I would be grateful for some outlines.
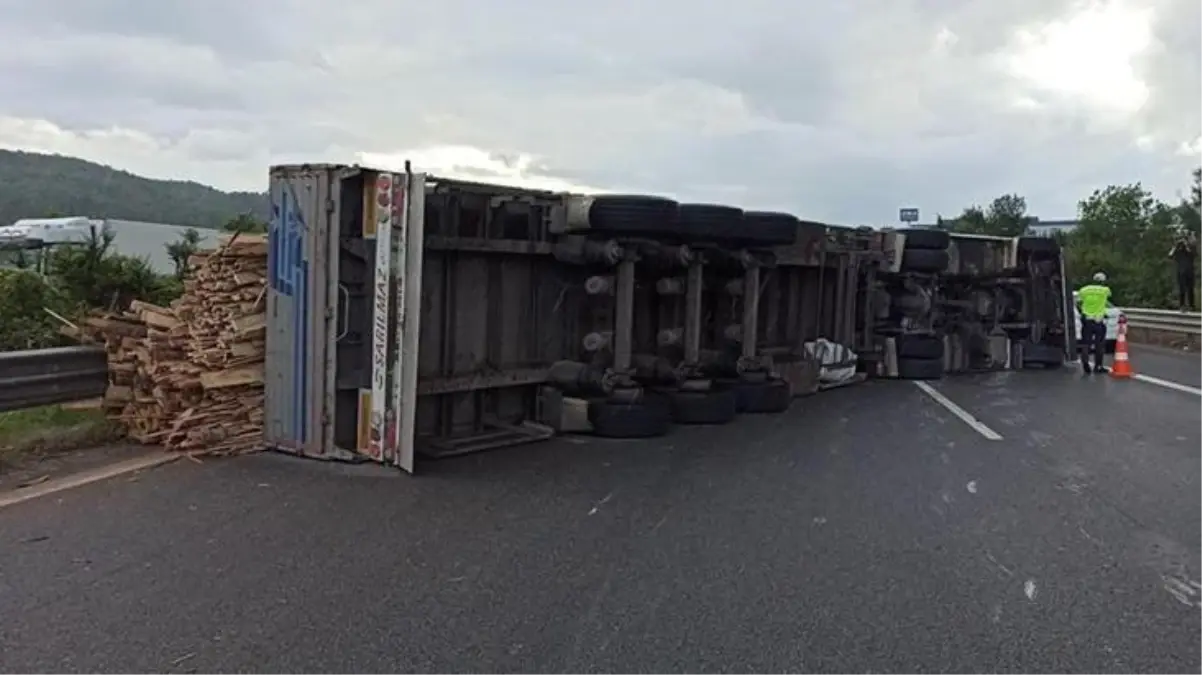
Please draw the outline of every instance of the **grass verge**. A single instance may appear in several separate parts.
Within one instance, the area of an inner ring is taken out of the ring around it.
[[[122,436],[119,427],[106,419],[99,408],[75,405],[53,405],[0,413],[0,471],[25,463],[38,457],[107,443],[118,439]]]

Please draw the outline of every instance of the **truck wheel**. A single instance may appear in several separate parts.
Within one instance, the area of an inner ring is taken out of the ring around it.
[[[934,335],[911,334],[900,336],[897,340],[897,358],[902,359],[944,359],[944,342],[941,337]]]
[[[734,390],[726,388],[719,388],[706,391],[675,391],[670,394],[671,405],[674,421],[679,424],[725,424],[735,419],[737,412],[737,396]]]
[[[944,250],[948,248],[950,241],[950,237],[947,231],[914,228],[900,231],[905,237],[904,245],[906,250]]]
[[[744,211],[743,229],[739,238],[747,241],[770,246],[792,245],[796,240],[797,232],[800,222],[795,216],[785,213],[757,211]]]
[[[624,195],[601,195],[594,198],[589,208],[588,217],[590,228],[600,232],[636,234],[669,234],[679,231],[679,212],[678,203],[669,199],[652,196]]]
[[[731,384],[737,396],[737,412],[756,414],[785,412],[792,402],[792,392],[788,383],[783,380],[768,380],[761,382],[736,381]]]
[[[595,435],[602,437],[620,439],[645,438],[662,436],[670,430],[672,422],[671,408],[663,398],[658,396],[648,396],[632,402],[602,399],[589,402],[588,416]]]
[[[735,239],[743,234],[743,210],[735,207],[705,204],[681,204],[679,208],[680,230],[683,236],[700,240],[714,241],[718,240]]]
[[[949,254],[945,250],[911,249],[907,247],[903,252],[901,264],[901,271],[928,273],[936,273],[945,271],[949,263]]]
[[[941,379],[944,374],[944,366],[942,358],[936,359],[899,358],[897,364],[898,375],[899,379],[916,380],[930,380]]]

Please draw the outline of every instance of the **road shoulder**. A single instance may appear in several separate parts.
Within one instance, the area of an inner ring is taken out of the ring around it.
[[[169,454],[158,448],[129,444],[117,444],[76,450],[35,457],[16,465],[7,466],[0,475],[0,508],[127,473],[153,467],[177,459],[177,455]]]

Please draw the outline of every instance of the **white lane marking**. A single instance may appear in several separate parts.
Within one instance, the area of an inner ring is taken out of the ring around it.
[[[599,511],[600,507],[607,503],[612,497],[613,493],[611,492],[604,497],[598,502],[594,505],[588,513],[589,516],[595,515]]]
[[[977,419],[971,414],[953,402],[926,382],[914,380],[914,384],[933,399],[988,440],[1001,440],[1002,436]]]
[[[1176,600],[1188,606],[1202,606],[1202,599],[1200,599],[1200,593],[1202,593],[1202,584],[1185,578],[1179,578],[1168,576],[1161,576],[1164,583],[1164,589],[1170,593]]]
[[[34,499],[134,472],[152,468],[172,462],[180,458],[181,454],[166,452],[162,450],[154,450],[146,454],[112,464],[50,480],[28,489],[20,489],[0,494],[0,509]]]
[[[1135,374],[1133,378],[1140,381],[1191,394],[1202,396],[1202,389],[1197,388],[1150,376],[1141,374]]]

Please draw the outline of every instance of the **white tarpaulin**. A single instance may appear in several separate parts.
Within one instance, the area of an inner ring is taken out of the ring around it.
[[[819,379],[820,383],[835,384],[849,381],[856,377],[856,364],[858,357],[856,353],[846,346],[828,341],[822,337],[815,341],[805,343],[804,347],[807,353],[820,364]]]

